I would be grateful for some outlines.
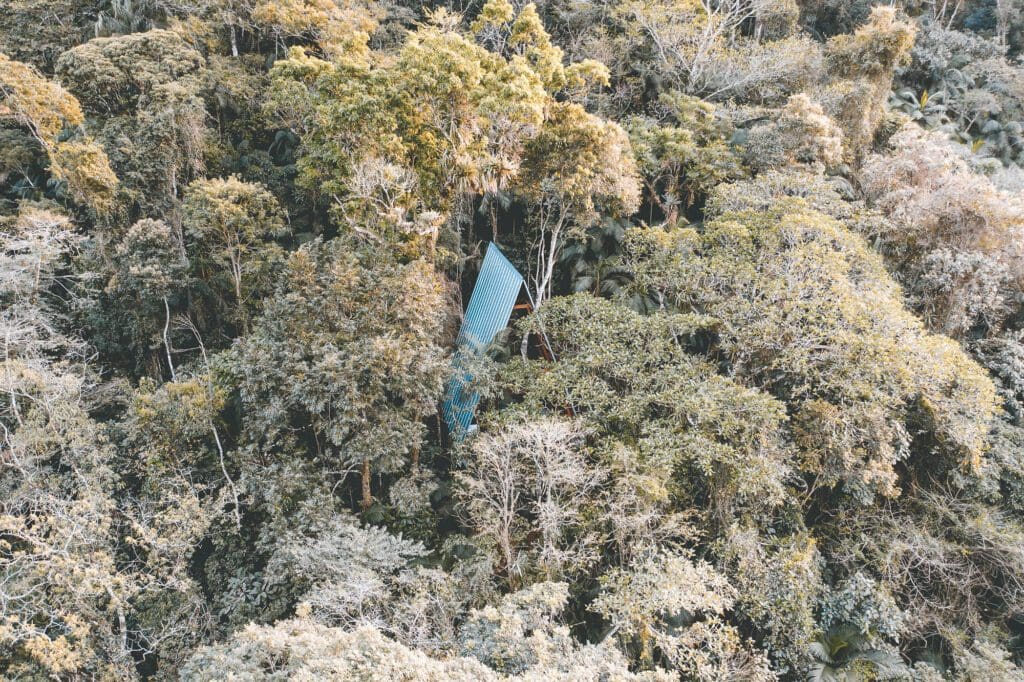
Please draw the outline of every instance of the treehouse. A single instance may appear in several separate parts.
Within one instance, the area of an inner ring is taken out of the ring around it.
[[[457,347],[453,362],[456,371],[447,386],[441,412],[450,438],[456,442],[461,441],[470,430],[480,398],[479,393],[472,389],[473,376],[469,368],[471,359],[480,354],[491,344],[497,334],[506,327],[516,310],[528,311],[532,309],[532,299],[523,276],[493,242],[487,248],[456,342]]]

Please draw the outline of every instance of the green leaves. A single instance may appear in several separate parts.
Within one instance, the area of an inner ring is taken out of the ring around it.
[[[727,213],[706,224],[700,237],[678,230],[636,243],[647,247],[626,256],[639,280],[659,285],[667,301],[681,310],[700,310],[717,318],[720,349],[732,370],[784,400],[795,419],[796,439],[804,453],[804,470],[823,476],[825,484],[847,483],[851,492],[869,499],[872,491],[896,494],[893,465],[907,455],[906,425],[922,418],[954,460],[975,467],[985,449],[985,438],[995,412],[995,391],[984,373],[949,339],[928,334],[919,320],[903,308],[898,287],[862,239],[831,218],[810,209],[800,200],[778,200],[769,211]]]
[[[311,103],[299,116],[307,135],[303,142],[302,178],[308,189],[344,199],[347,179],[357,165],[372,158],[412,168],[417,173],[419,194],[428,210],[447,211],[454,196],[464,191],[479,192],[504,186],[518,168],[524,140],[541,124],[548,99],[539,76],[527,62],[511,61],[478,46],[457,33],[427,26],[411,34],[395,60],[367,66],[341,65],[330,71],[325,67],[310,71],[311,60],[294,51],[287,61],[274,66],[275,91],[283,92],[296,77],[312,87]],[[278,111],[285,109],[285,98],[275,96]]]
[[[640,462],[670,461],[675,470],[674,492],[679,508],[706,505],[716,522],[725,522],[739,509],[769,509],[783,500],[783,483],[789,472],[789,451],[783,446],[781,427],[785,417],[782,405],[765,394],[716,375],[712,365],[688,353],[687,344],[699,334],[714,328],[715,320],[703,316],[660,313],[642,317],[623,306],[585,294],[552,299],[540,312],[543,328],[559,360],[552,365],[540,362],[512,366],[504,377],[530,410],[565,409],[568,405],[603,435],[632,449]]]
[[[634,212],[639,205],[639,188],[628,138],[619,125],[594,117],[577,104],[559,103],[551,106],[548,116],[538,135],[529,142],[523,161],[523,169],[515,184],[516,191],[528,201],[539,205],[551,200],[555,210],[567,216],[574,228],[572,234],[579,236],[596,221],[599,215],[626,216]]]
[[[140,100],[159,86],[196,74],[204,67],[204,61],[199,52],[187,45],[177,33],[165,30],[153,30],[147,32],[109,38],[97,38],[65,52],[58,61],[57,73],[70,90],[78,94],[85,108],[91,113],[116,114],[135,108]]]
[[[887,680],[906,679],[909,672],[901,657],[891,648],[884,647],[874,648],[866,635],[850,625],[840,625],[821,634],[817,640],[810,645],[809,650],[814,660],[806,676],[807,682],[854,682],[868,679]]]
[[[667,224],[676,224],[681,212],[707,196],[712,189],[723,183],[739,179],[745,174],[739,155],[728,143],[733,131],[730,122],[718,114],[713,106],[698,99],[675,92],[662,94],[660,104],[671,113],[667,124],[650,117],[633,116],[625,122],[639,170],[646,187],[646,199],[659,208]]]
[[[59,85],[44,78],[32,66],[13,61],[0,53],[0,120],[7,120],[24,127],[35,137],[49,157],[51,173],[55,179],[66,182],[71,195],[76,201],[102,213],[110,208],[118,181],[103,150],[89,138],[71,139],[61,138],[64,130],[79,128],[84,122],[84,117],[78,100]]]
[[[348,464],[371,460],[380,471],[395,471],[405,463],[404,456],[423,439],[422,418],[434,413],[447,367],[443,351],[436,343],[444,317],[441,283],[430,265],[421,260],[401,265],[386,250],[339,238],[325,244],[316,241],[290,256],[275,294],[266,301],[262,316],[254,322],[252,333],[237,344],[229,356],[229,366],[245,412],[245,439],[271,450],[288,440],[292,429],[308,430],[308,435]]]

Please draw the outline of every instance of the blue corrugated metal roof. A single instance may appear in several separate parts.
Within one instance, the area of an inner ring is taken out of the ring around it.
[[[488,247],[461,326],[457,341],[458,349],[453,360],[456,372],[448,384],[442,408],[442,415],[454,440],[461,440],[471,424],[480,395],[469,388],[473,376],[460,368],[465,367],[467,358],[479,353],[491,343],[498,332],[507,326],[516,300],[525,282],[523,277],[492,242]]]

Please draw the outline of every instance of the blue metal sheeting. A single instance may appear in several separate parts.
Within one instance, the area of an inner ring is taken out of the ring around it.
[[[473,378],[465,368],[467,359],[483,351],[493,340],[497,333],[507,326],[517,298],[525,282],[523,277],[494,244],[490,243],[488,247],[461,326],[457,341],[457,348],[453,361],[455,372],[447,387],[442,409],[442,416],[453,440],[458,441],[463,439],[472,421],[480,396],[469,388]]]

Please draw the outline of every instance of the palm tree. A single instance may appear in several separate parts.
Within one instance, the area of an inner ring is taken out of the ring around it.
[[[897,653],[875,642],[864,632],[851,624],[840,624],[818,635],[818,639],[809,646],[814,662],[806,676],[807,682],[866,682],[870,680],[910,680],[910,671]]]
[[[565,290],[574,293],[588,291],[596,295],[620,301],[636,312],[648,313],[659,308],[658,303],[647,291],[641,291],[635,284],[632,272],[620,262],[621,246],[629,223],[607,218],[602,223],[589,231],[586,239],[575,241],[565,246],[559,265],[565,277]]]

